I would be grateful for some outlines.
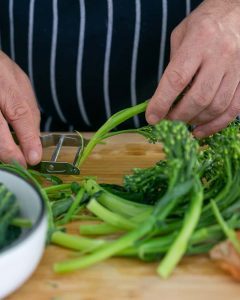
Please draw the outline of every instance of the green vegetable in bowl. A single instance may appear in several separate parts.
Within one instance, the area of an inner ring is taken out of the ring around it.
[[[16,196],[6,188],[7,187],[0,182],[0,250],[8,246],[20,236],[22,227],[27,227],[31,226],[31,222],[26,219],[20,218],[20,211]]]
[[[16,197],[2,184],[0,186],[0,249],[4,247],[10,243],[16,238],[18,237],[20,233],[19,229],[14,226],[10,225],[16,216],[18,216],[19,212],[19,206],[18,206]]]

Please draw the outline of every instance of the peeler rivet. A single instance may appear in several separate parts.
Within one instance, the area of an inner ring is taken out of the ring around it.
[[[49,168],[52,172],[54,169],[54,165],[50,164],[52,165],[49,165]]]

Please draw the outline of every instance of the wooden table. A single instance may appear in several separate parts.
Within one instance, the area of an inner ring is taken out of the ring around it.
[[[78,271],[74,273],[62,275],[55,274],[52,270],[52,263],[69,257],[70,251],[54,246],[48,246],[38,268],[29,280],[16,292],[7,299],[12,300],[26,300],[31,299],[38,300],[78,300],[82,299],[86,300],[149,299],[178,300],[203,300],[240,300],[240,284],[235,282],[210,261],[207,256],[186,257],[177,268],[171,278],[167,280],[160,279],[156,274],[157,263],[146,263],[132,259],[111,259],[85,270]],[[99,145],[82,169],[82,176],[89,175],[97,175],[101,182],[121,183],[122,175],[129,173],[132,167],[145,167],[151,165],[162,157],[160,146],[146,144],[141,137],[125,135],[113,138],[105,145]],[[77,233],[78,225],[77,221],[69,226],[69,231]],[[71,150],[66,149],[62,157],[68,160],[72,154]],[[80,180],[78,176],[64,177],[65,181]]]

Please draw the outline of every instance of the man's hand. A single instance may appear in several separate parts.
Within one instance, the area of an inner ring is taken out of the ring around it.
[[[42,150],[39,134],[40,114],[30,82],[28,78],[22,70],[2,52],[0,52],[0,160],[4,162],[10,162],[14,160],[18,161],[21,165],[32,164],[32,165],[36,164],[41,160]],[[20,143],[20,148],[15,144],[11,135],[8,125],[8,123],[12,126],[17,136]]]
[[[191,124],[197,125],[193,133],[198,137],[202,137],[207,136],[216,132],[227,126],[240,112],[240,0],[206,0],[185,19],[173,32],[171,36],[171,55],[170,62],[165,71],[161,79],[157,89],[148,106],[146,114],[147,121],[151,124],[157,123],[160,119],[165,118],[181,120]],[[183,97],[181,101],[172,109],[170,109],[175,99],[184,89],[191,82],[190,88]]]

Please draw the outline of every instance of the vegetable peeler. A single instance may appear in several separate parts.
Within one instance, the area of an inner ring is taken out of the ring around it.
[[[40,136],[41,141],[43,149],[50,147],[55,147],[52,153],[50,160],[44,160],[32,168],[42,173],[54,174],[75,175],[80,174],[80,170],[77,166],[77,161],[83,150],[88,141],[88,140],[84,139],[80,133],[71,134],[67,133],[51,133],[47,134],[44,134]],[[76,149],[75,155],[72,163],[57,160],[63,146],[71,147],[75,147]],[[18,143],[17,139],[15,134],[13,133],[13,137],[16,143]]]

